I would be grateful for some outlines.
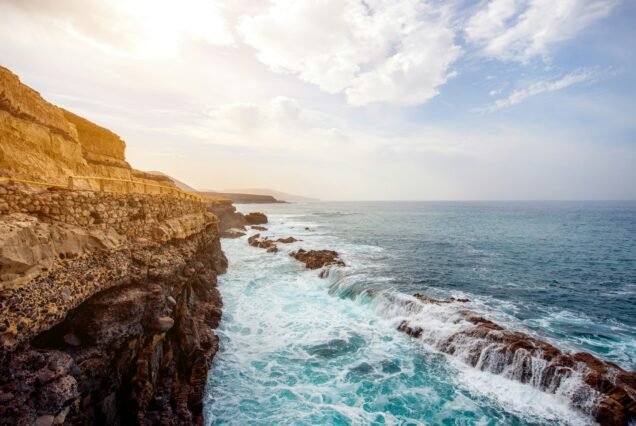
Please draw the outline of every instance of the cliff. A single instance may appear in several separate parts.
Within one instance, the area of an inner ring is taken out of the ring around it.
[[[220,246],[218,220],[206,202],[173,194],[145,194],[133,185],[106,188],[111,192],[103,192],[92,183],[70,189],[0,181],[0,425],[102,424],[203,424],[202,401],[208,371],[219,344],[214,331],[220,319],[222,303],[216,284],[217,275],[223,273],[228,265]],[[37,92],[21,84],[15,75],[0,66],[0,176],[43,181],[49,183],[65,183],[71,174],[118,178],[172,185],[167,179],[132,169],[125,160],[125,143],[114,133],[45,101]]]
[[[0,65],[0,150],[0,176],[19,178],[57,184],[66,184],[69,176],[93,176],[124,179],[131,179],[171,186],[175,186],[169,178],[132,169],[125,159],[125,143],[114,133],[70,112],[53,105],[42,98],[39,93],[21,83],[18,76]],[[82,183],[86,189],[99,189],[94,182],[87,181]]]
[[[209,192],[203,192],[203,194],[211,196],[220,196],[225,198],[229,200],[234,203],[245,204],[258,204],[281,203],[285,203],[285,201],[278,200],[272,196],[268,195],[245,194],[239,193],[231,193]]]

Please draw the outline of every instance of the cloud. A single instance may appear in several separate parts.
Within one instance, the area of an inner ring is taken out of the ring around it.
[[[506,60],[525,62],[536,56],[546,56],[552,45],[572,38],[583,29],[595,21],[610,14],[621,0],[490,0],[485,8],[481,9],[468,20],[465,30],[467,40],[477,46],[485,56]]]
[[[552,92],[564,89],[570,86],[590,80],[596,77],[597,73],[590,70],[583,70],[567,74],[557,80],[551,81],[538,81],[525,88],[516,90],[506,98],[496,100],[492,105],[476,110],[479,112],[492,112],[513,106],[522,102],[531,97],[547,92]]]
[[[0,3],[8,4],[27,13],[33,18],[52,23],[75,37],[113,54],[145,58],[171,58],[177,56],[182,39],[199,40],[216,45],[233,45],[235,40],[223,17],[222,7],[206,0],[185,0],[178,3],[168,0],[137,0],[133,2],[122,0],[57,0],[53,2],[46,0],[0,0]]]
[[[293,74],[303,81],[317,85],[327,93],[344,93],[350,104],[362,105],[374,102],[384,102],[401,105],[413,105],[423,103],[437,95],[439,87],[455,74],[450,67],[460,55],[460,47],[455,44],[455,34],[450,25],[446,10],[434,8],[428,2],[411,0],[307,0],[302,2],[291,0],[272,0],[268,8],[260,13],[243,16],[238,26],[245,43],[256,49],[259,60],[276,72]]]

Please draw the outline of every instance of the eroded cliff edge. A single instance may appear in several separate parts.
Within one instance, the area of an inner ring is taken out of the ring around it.
[[[228,263],[220,247],[218,221],[206,202],[167,195],[135,193],[134,188],[112,186],[107,193],[90,186],[76,190],[0,181],[0,424],[30,425],[73,424],[202,424],[202,398],[208,370],[219,345],[214,331],[220,319],[222,303],[216,284],[217,275],[225,271]],[[0,176],[59,183],[74,174],[157,182],[157,178],[132,169],[124,159],[124,142],[109,131],[46,102],[36,92],[20,83],[16,76],[0,66]]]

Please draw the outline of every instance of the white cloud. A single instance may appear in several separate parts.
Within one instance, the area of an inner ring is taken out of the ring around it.
[[[468,40],[478,46],[484,55],[504,60],[513,60],[524,62],[538,55],[547,55],[550,47],[555,44],[572,38],[585,27],[597,20],[610,14],[620,0],[490,0],[487,6],[479,11],[468,20],[465,31]]]
[[[302,80],[317,85],[327,93],[344,93],[351,104],[360,105],[376,102],[410,105],[426,102],[438,93],[438,88],[455,74],[448,68],[459,57],[460,49],[454,42],[455,35],[449,23],[445,10],[436,9],[426,2],[413,0],[309,0],[300,2],[292,0],[273,0],[264,12],[242,18],[238,28],[245,42],[255,48],[259,59],[274,71],[296,75]]]
[[[57,0],[53,2],[46,0],[0,0],[0,3],[6,3],[24,11],[34,18],[63,29],[75,37],[113,54],[141,58],[173,58],[178,56],[180,45],[184,38],[191,40],[199,40],[216,45],[232,45],[235,41],[225,19],[220,5],[204,0],[184,0],[178,3],[170,0],[137,0],[133,2],[124,0]]]
[[[572,85],[587,81],[595,77],[596,73],[590,70],[583,70],[573,73],[567,74],[557,80],[551,81],[538,81],[525,88],[516,90],[506,98],[496,100],[491,106],[477,110],[480,112],[491,112],[502,109],[507,108],[520,103],[531,97],[547,92],[552,92],[564,89]]]

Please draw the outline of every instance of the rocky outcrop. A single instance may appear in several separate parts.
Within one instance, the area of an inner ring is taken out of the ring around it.
[[[245,219],[249,225],[260,225],[268,223],[268,221],[267,217],[264,213],[258,212],[252,212],[245,215]]]
[[[124,157],[125,144],[117,135],[78,116],[46,102],[37,92],[21,84],[17,76],[0,66],[0,176],[64,184],[72,174],[113,178],[109,183],[80,179],[67,189],[2,182],[0,186],[0,425],[102,424],[115,425],[153,424],[174,425],[203,424],[202,405],[207,374],[219,345],[214,330],[220,320],[222,301],[216,286],[217,275],[225,271],[228,263],[220,247],[218,220],[205,203],[171,190],[175,186],[166,176],[150,174],[132,169]],[[156,184],[172,187],[167,191],[157,188]],[[138,182],[122,182],[116,179],[131,179]]]
[[[266,237],[261,237],[260,234],[256,234],[248,238],[248,244],[255,247],[266,249],[270,253],[275,253],[279,251],[275,241],[270,239]]]
[[[216,200],[209,203],[208,210],[218,218],[219,222],[219,229],[223,232],[232,229],[236,229],[243,230],[247,224],[247,222],[243,214],[237,212],[235,207],[230,200]]]
[[[471,366],[496,374],[502,374],[512,379],[527,383],[547,392],[556,393],[563,386],[568,388],[567,396],[569,396],[573,405],[590,414],[602,425],[627,425],[630,420],[636,418],[636,373],[626,371],[613,363],[601,360],[588,353],[567,353],[546,342],[521,332],[509,330],[487,319],[460,308],[457,312],[457,331],[446,338],[429,341],[442,352],[458,357]],[[425,338],[429,332],[423,325],[405,319],[399,325],[397,329],[415,338]],[[460,304],[467,303],[468,299],[436,299],[416,293],[416,298],[420,303],[437,305],[456,303]],[[405,302],[411,304],[410,311],[419,309],[415,302]]]
[[[303,249],[299,249],[289,255],[304,263],[306,268],[311,269],[318,269],[327,266],[345,266],[345,263],[339,258],[339,254],[335,251],[331,250],[311,250],[307,251]]]
[[[4,322],[3,350],[0,354],[0,397],[5,401],[0,406],[0,416],[5,424],[31,424],[51,418],[64,419],[70,424],[202,424],[202,399],[208,370],[219,345],[212,329],[217,326],[221,313],[221,298],[215,286],[217,274],[224,272],[227,263],[220,249],[216,226],[212,224],[202,231],[187,238],[170,242],[130,246],[119,250],[85,254],[76,258],[61,260],[58,265],[43,273],[37,281],[2,298],[3,306],[15,313],[19,309],[25,319],[25,326],[9,324],[9,329],[19,332],[8,341]],[[56,296],[40,292],[49,288],[58,288]],[[86,286],[92,289],[87,296],[77,296]]]

